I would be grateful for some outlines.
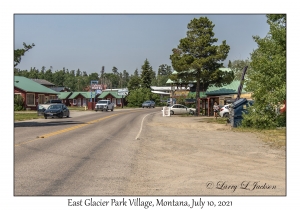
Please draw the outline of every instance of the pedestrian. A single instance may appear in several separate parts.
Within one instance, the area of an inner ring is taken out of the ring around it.
[[[214,109],[214,116],[217,120],[218,115],[219,107],[217,103],[218,102],[214,102],[213,111]]]

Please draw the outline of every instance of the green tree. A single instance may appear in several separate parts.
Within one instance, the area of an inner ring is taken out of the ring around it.
[[[27,45],[24,41],[23,44],[24,48],[22,49],[18,49],[14,50],[14,67],[16,67],[21,61],[21,57],[25,55],[25,51],[26,52],[33,48],[35,45],[33,42],[32,45]]]
[[[131,77],[128,83],[127,87],[129,91],[129,92],[133,90],[139,89],[141,86],[141,80],[139,76],[134,75],[132,76]]]
[[[239,80],[241,79],[242,73],[245,66],[248,66],[247,71],[247,75],[246,73],[245,78],[247,78],[249,73],[250,73],[251,69],[250,64],[250,60],[246,59],[247,60],[235,60],[231,63],[231,67],[230,67],[234,73],[234,79]]]
[[[168,64],[164,64],[160,65],[158,69],[157,80],[157,85],[160,86],[165,86],[167,81],[169,78],[169,77],[172,73],[172,67],[167,65]]]
[[[144,88],[143,87],[133,90],[130,91],[128,96],[126,97],[127,99],[128,105],[126,106],[133,107],[141,107],[142,103],[147,100],[152,100],[156,102],[159,102],[159,97],[157,94],[153,94],[149,88]]]
[[[52,66],[47,70],[46,71],[44,75],[44,79],[50,82],[54,81],[53,80]]]
[[[251,71],[248,77],[245,81],[247,91],[253,92],[252,96],[255,101],[253,108],[249,110],[249,114],[244,116],[243,125],[259,128],[273,128],[279,125],[279,122],[285,122],[285,116],[278,116],[274,110],[279,101],[281,103],[286,100],[286,15],[282,14],[277,14],[275,15],[267,15],[267,22],[270,26],[270,30],[264,39],[257,36],[253,36],[255,42],[257,43],[258,47],[251,55]]]
[[[230,59],[228,63],[228,68],[231,68],[232,67],[232,63]]]
[[[173,53],[170,57],[174,69],[178,72],[175,77],[186,82],[193,81],[197,81],[196,92],[196,97],[199,98],[200,82],[205,91],[209,85],[222,86],[231,83],[233,79],[233,73],[219,70],[223,65],[222,61],[226,59],[230,49],[229,45],[227,45],[225,40],[219,45],[214,45],[218,40],[214,35],[213,29],[215,25],[206,17],[201,17],[198,19],[194,18],[188,25],[187,37],[181,39],[178,47],[173,49]],[[200,105],[198,102],[198,112]]]
[[[142,65],[141,80],[141,86],[144,88],[150,88],[152,82],[153,76],[153,71],[151,66],[150,65],[149,61],[146,59],[144,62],[143,67]]]
[[[139,76],[139,73],[137,68],[134,72],[134,76]]]
[[[117,69],[114,65],[112,69],[113,74],[117,75],[118,73],[118,67]]]

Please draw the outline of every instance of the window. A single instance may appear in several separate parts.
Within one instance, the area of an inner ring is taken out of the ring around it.
[[[49,98],[49,100],[56,99],[56,95],[50,95]]]
[[[45,103],[45,95],[43,94],[39,94],[38,97],[38,103],[41,104]]]
[[[31,93],[27,93],[26,96],[26,104],[29,105],[35,105],[35,99],[34,101],[35,97],[34,98],[35,94]]]

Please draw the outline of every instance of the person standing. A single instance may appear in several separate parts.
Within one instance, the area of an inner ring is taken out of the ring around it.
[[[214,109],[214,116],[217,120],[218,115],[219,107],[217,103],[218,102],[214,102],[213,111]]]

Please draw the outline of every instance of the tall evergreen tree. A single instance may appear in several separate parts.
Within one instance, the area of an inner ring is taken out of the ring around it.
[[[230,49],[229,45],[227,45],[225,40],[219,45],[214,45],[218,40],[214,35],[213,29],[215,25],[206,17],[201,17],[198,19],[194,18],[188,25],[187,37],[181,39],[178,47],[173,49],[173,53],[170,57],[174,70],[178,71],[177,77],[187,82],[190,81],[197,81],[196,94],[197,99],[199,98],[200,82],[202,87],[206,90],[209,85],[213,85],[220,86],[228,84],[233,81],[233,73],[225,72],[218,69],[223,66],[222,62],[226,59]],[[198,102],[197,106],[199,111],[200,104]]]
[[[141,86],[144,88],[150,88],[152,82],[153,76],[152,67],[150,65],[149,61],[146,59],[144,62],[143,67],[142,65],[141,80]]]

